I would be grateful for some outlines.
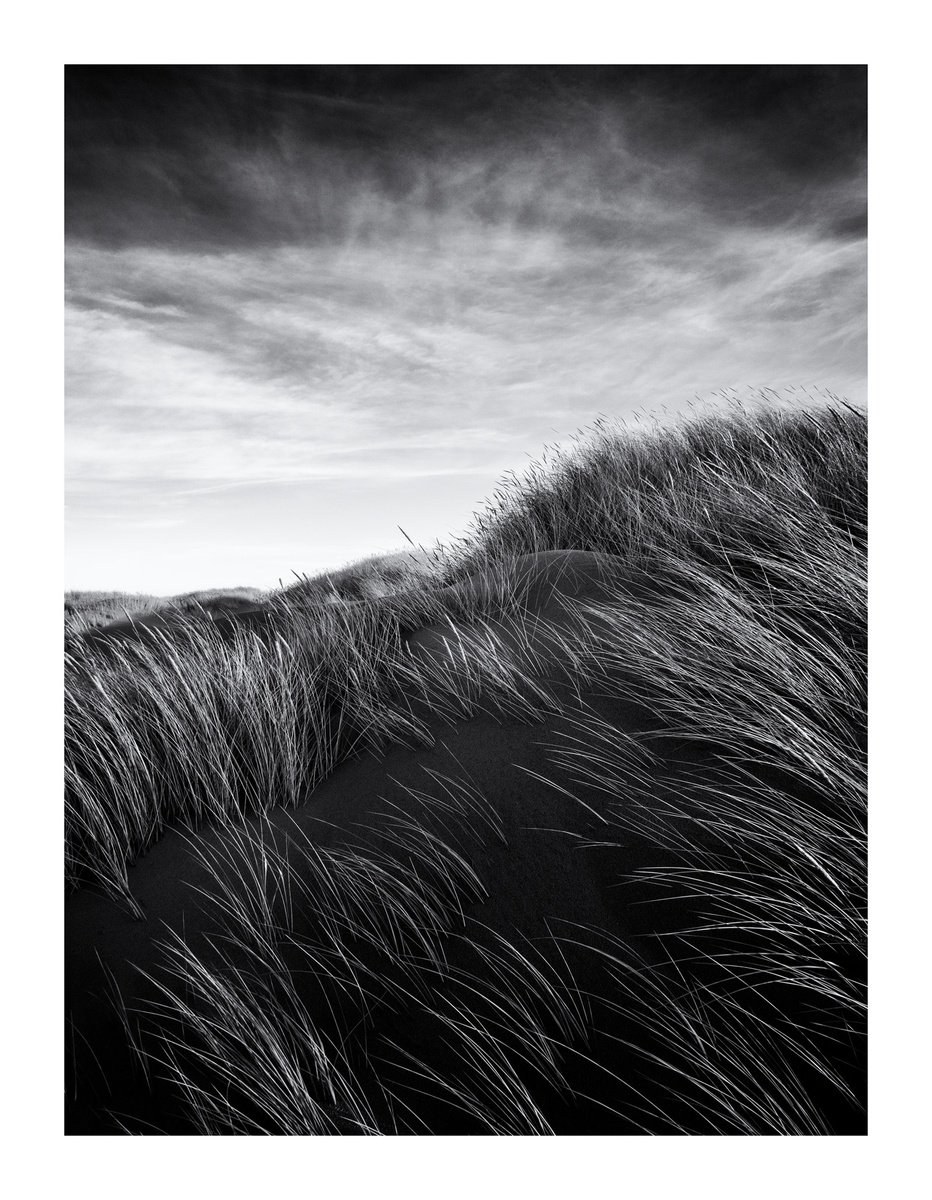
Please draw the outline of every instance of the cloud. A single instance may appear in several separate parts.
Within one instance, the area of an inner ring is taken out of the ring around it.
[[[774,223],[789,219],[819,220],[828,194],[863,170],[865,85],[863,68],[775,67],[737,68],[333,68],[77,68],[68,69],[68,222],[70,235],[104,244],[196,244],[203,248],[350,241],[380,236],[388,223],[407,224],[419,213],[457,213],[495,223],[507,217],[537,228],[564,222],[581,241],[615,239],[637,201],[652,203],[659,192],[734,220]]]
[[[448,237],[439,253],[426,258],[409,239],[329,253],[303,248],[213,256],[77,247],[71,255],[72,286],[82,304],[69,307],[69,447],[75,474],[114,477],[143,474],[236,481],[327,469],[334,456],[378,446],[381,465],[360,457],[358,471],[394,471],[393,454],[446,455],[444,469],[467,443],[522,436],[531,420],[570,422],[602,409],[683,395],[745,377],[770,384],[777,373],[792,381],[838,372],[854,378],[862,368],[864,244],[820,239],[807,231],[733,230],[696,226],[694,243],[674,247],[666,240],[585,253],[564,238],[518,233]],[[146,293],[160,293],[174,281],[176,299],[168,318],[165,305],[146,305]]]

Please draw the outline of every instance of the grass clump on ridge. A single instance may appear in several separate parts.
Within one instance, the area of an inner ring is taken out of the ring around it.
[[[665,426],[619,429],[601,421],[577,447],[534,462],[522,476],[507,475],[475,518],[466,535],[451,544],[446,579],[460,578],[488,563],[548,550],[573,549],[618,556],[632,569],[663,573],[667,564],[693,563],[709,572],[761,578],[770,554],[800,554],[797,568],[817,587],[819,582],[806,557],[809,546],[853,539],[862,547],[866,540],[866,414],[832,398],[820,407],[742,407]]]

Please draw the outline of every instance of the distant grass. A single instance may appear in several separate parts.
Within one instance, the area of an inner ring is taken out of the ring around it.
[[[176,977],[138,1050],[149,1069],[171,1076],[194,1130],[205,1133],[433,1132],[441,1119],[466,1132],[559,1133],[574,1106],[605,1113],[614,1132],[831,1133],[834,1105],[863,1103],[866,903],[866,417],[841,403],[803,410],[733,412],[639,434],[601,428],[581,447],[502,485],[463,540],[438,555],[438,583],[455,584],[479,573],[492,583],[484,592],[442,588],[432,579],[394,596],[332,605],[301,585],[272,597],[264,624],[223,627],[193,619],[174,630],[111,643],[80,640],[69,648],[66,741],[69,878],[129,899],[126,865],[170,823],[220,822],[226,833],[210,864],[230,937],[221,958],[201,959],[177,936],[168,940]],[[566,620],[543,637],[575,683],[576,701],[561,699],[562,733],[541,749],[540,787],[555,775],[603,795],[589,852],[639,836],[676,853],[678,865],[642,875],[661,899],[689,898],[692,919],[663,937],[664,953],[647,964],[611,929],[562,927],[532,950],[461,917],[483,885],[457,846],[464,823],[478,844],[499,837],[494,808],[463,779],[437,780],[416,797],[426,819],[379,831],[381,850],[359,840],[284,857],[242,816],[302,802],[338,763],[361,748],[426,741],[425,715],[440,712],[452,721],[484,707],[528,721],[556,703],[512,575],[517,555],[570,548],[617,556],[630,577],[602,602],[566,602]],[[650,735],[632,740],[586,704],[592,692],[635,700],[655,715],[657,735],[704,749],[707,770],[677,777]],[[407,651],[407,634],[430,623],[446,627],[461,650],[455,672]],[[417,1044],[368,1029],[375,996],[424,1035]],[[428,812],[450,831],[430,834]],[[598,1096],[581,1095],[598,1078]]]
[[[263,604],[273,593],[251,586],[219,589],[206,589],[170,596],[158,596],[150,594],[95,591],[67,591],[64,598],[65,636],[77,636],[85,632],[155,613],[167,615],[217,615]],[[427,552],[412,550],[375,555],[313,577],[302,576],[294,583],[274,593],[294,604],[336,603],[375,599],[426,585],[435,580],[437,569],[435,558]]]
[[[64,599],[64,626],[66,637],[78,636],[84,632],[153,613],[204,613],[234,610],[246,603],[259,603],[265,595],[259,588],[208,589],[167,597],[136,593],[81,591],[66,591]]]
[[[153,595],[95,591],[68,591],[64,597],[64,627],[66,635],[74,635],[124,619],[128,615],[141,614],[156,611],[164,604],[163,599]]]

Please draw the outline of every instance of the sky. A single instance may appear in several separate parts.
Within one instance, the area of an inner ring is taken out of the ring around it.
[[[866,71],[859,67],[109,67],[66,67],[66,588],[170,593],[198,588],[274,584],[405,545],[400,529],[424,546],[460,533],[500,477],[599,418],[675,411],[725,390],[822,388],[866,402]]]

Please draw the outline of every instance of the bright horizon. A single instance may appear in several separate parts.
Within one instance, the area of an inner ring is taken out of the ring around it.
[[[733,388],[822,388],[865,402],[866,250],[862,68],[590,68],[139,68],[68,68],[66,391],[67,512],[65,589],[171,593],[210,587],[265,586],[406,546],[398,527],[425,546],[459,533],[501,476],[604,415],[627,418]]]

